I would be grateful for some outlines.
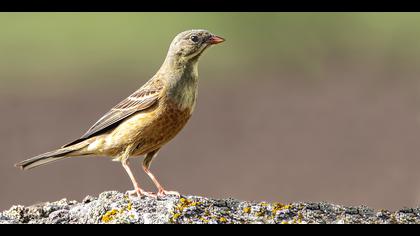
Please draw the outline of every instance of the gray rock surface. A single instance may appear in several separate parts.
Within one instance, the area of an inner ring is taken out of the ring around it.
[[[87,196],[82,202],[70,201],[64,199],[54,202],[48,202],[26,207],[22,206],[13,206],[8,210],[0,213],[0,224],[84,224],[88,223],[95,224],[174,224],[270,224],[301,224],[316,223],[329,224],[368,223],[380,224],[399,223],[420,223],[420,208],[412,209],[404,209],[394,212],[384,210],[376,211],[365,206],[355,207],[347,207],[326,203],[293,203],[289,204],[241,201],[233,199],[218,200],[195,196],[169,197],[162,199],[129,197],[128,195],[113,191],[101,193],[98,197]]]

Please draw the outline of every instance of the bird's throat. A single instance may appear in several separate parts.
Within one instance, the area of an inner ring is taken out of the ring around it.
[[[174,101],[178,105],[180,109],[188,109],[193,110],[196,102],[198,83],[198,62],[194,62],[196,63],[187,64],[184,68],[180,68],[175,76],[171,78],[171,82],[168,88],[168,95],[170,99]]]

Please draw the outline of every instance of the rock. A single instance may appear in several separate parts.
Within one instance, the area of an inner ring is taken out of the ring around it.
[[[160,199],[156,199],[148,197],[138,198],[114,191],[101,193],[98,197],[87,196],[81,203],[64,199],[54,202],[48,202],[26,207],[18,205],[0,213],[0,224],[311,224],[315,223],[328,224],[343,224],[358,223],[367,224],[420,223],[420,209],[405,208],[394,213],[386,210],[376,211],[365,206],[353,207],[345,207],[324,202],[318,203],[293,203],[289,204],[241,201],[230,198],[226,199],[212,199],[196,196],[182,196],[181,198],[170,196]]]

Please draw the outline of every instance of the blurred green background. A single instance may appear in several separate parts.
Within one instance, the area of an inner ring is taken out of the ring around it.
[[[94,86],[96,78],[107,83],[119,83],[137,79],[133,74],[143,73],[149,74],[159,66],[161,60],[165,56],[169,41],[180,31],[193,28],[204,28],[226,37],[230,45],[218,50],[217,55],[206,59],[210,73],[214,71],[251,73],[263,79],[262,73],[275,73],[279,70],[289,72],[304,73],[308,79],[322,79],[328,64],[332,61],[341,60],[345,63],[358,63],[372,62],[387,70],[416,68],[420,47],[420,28],[416,26],[420,19],[420,15],[415,13],[182,13],[1,13],[0,18],[2,33],[0,40],[0,49],[3,55],[1,63],[2,80],[15,84],[25,81],[24,86],[46,79],[52,85],[78,86],[81,82],[88,86]],[[259,71],[244,71],[244,69],[258,64]],[[217,75],[212,80],[227,80]],[[240,79],[243,77],[232,77],[228,81]]]
[[[0,148],[2,155],[0,166],[1,187],[0,206],[3,210],[13,204],[27,204],[66,197],[80,200],[86,195],[112,189],[123,191],[132,187],[119,164],[95,159],[74,159],[22,173],[12,167],[14,163],[62,145],[81,135],[91,124],[115,104],[135,90],[154,74],[163,61],[170,42],[177,33],[189,29],[206,29],[228,40],[206,51],[200,62],[200,87],[198,108],[186,129],[162,151],[152,167],[168,187],[185,193],[219,197],[235,197],[248,200],[291,201],[330,201],[342,204],[365,204],[378,208],[396,208],[418,205],[420,200],[420,176],[418,172],[420,147],[420,85],[419,81],[420,43],[420,14],[416,13],[0,13],[0,107],[2,114]],[[139,176],[149,189],[153,186],[138,167]]]

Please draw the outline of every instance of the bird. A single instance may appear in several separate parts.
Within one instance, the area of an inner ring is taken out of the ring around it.
[[[24,170],[41,166],[72,157],[88,156],[106,156],[111,157],[113,161],[121,162],[122,166],[133,184],[134,190],[126,191],[131,195],[155,197],[163,197],[169,195],[181,196],[177,191],[167,191],[150,170],[151,162],[158,154],[162,147],[170,141],[183,129],[193,113],[196,104],[198,88],[198,60],[207,48],[225,41],[225,39],[206,30],[200,29],[194,29],[181,32],[175,36],[170,45],[165,59],[158,71],[141,87],[108,111],[79,138],[55,150],[41,154],[18,163],[14,165]],[[143,156],[142,168],[153,182],[158,191],[154,193],[145,191],[135,178],[129,164],[129,159]]]

